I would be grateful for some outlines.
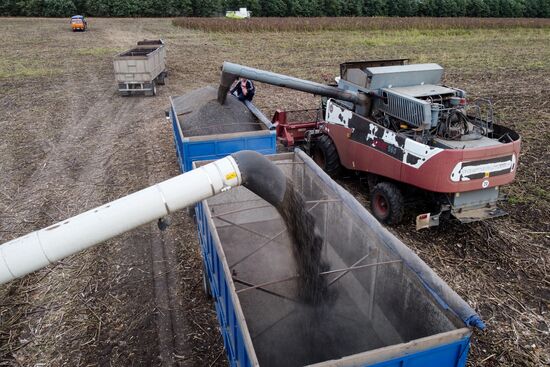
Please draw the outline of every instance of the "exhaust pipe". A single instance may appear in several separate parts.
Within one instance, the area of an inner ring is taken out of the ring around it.
[[[224,104],[228,93],[231,86],[236,79],[240,77],[269,84],[292,89],[317,95],[324,96],[354,103],[360,105],[364,105],[369,102],[368,97],[361,93],[343,90],[339,88],[333,87],[310,81],[245,66],[228,62],[224,62],[222,68],[222,72],[218,94],[218,103]]]
[[[57,261],[135,228],[163,217],[168,214],[184,208],[237,186],[243,185],[276,207],[282,202],[286,189],[286,177],[282,171],[263,155],[253,151],[241,151],[170,179],[60,222],[0,245],[0,285],[33,272]]]

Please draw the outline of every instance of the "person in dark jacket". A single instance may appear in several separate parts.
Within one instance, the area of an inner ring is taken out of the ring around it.
[[[231,94],[235,94],[240,101],[244,102],[245,100],[252,101],[255,93],[255,87],[252,81],[244,78],[240,78],[230,92]]]

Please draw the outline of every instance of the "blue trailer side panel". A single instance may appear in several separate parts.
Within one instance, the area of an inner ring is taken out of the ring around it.
[[[213,160],[222,158],[232,153],[242,150],[253,150],[265,154],[272,154],[276,153],[276,136],[275,131],[262,131],[255,135],[248,135],[244,136],[223,138],[223,134],[212,136],[212,139],[201,139],[197,141],[193,141],[183,136],[179,127],[175,112],[172,106],[169,114],[174,134],[174,138],[179,165],[182,172],[188,171],[192,169],[192,162],[202,160]]]
[[[215,303],[215,307],[223,338],[224,344],[229,362],[232,367],[248,367],[252,366],[250,352],[246,348],[242,331],[238,324],[234,306],[231,300],[230,293],[231,291],[225,278],[222,263],[215,246],[202,203],[198,203],[195,208],[200,245],[206,274]]]
[[[252,150],[257,151],[263,154],[274,154],[276,151],[276,137],[274,131],[262,136],[245,136],[237,138],[226,139],[220,140],[218,139],[210,141],[200,141],[194,142],[183,138],[183,163],[185,171],[192,170],[192,161],[203,160],[213,160],[222,158],[232,153],[242,150]]]
[[[436,367],[440,366],[449,367],[462,367],[466,366],[467,357],[469,349],[470,338],[468,337],[459,341],[445,345],[428,349],[423,351],[407,355],[387,361],[382,362],[371,365],[368,367]]]
[[[232,367],[252,367],[250,353],[246,350],[242,332],[238,326],[233,305],[229,294],[230,290],[226,281],[220,257],[216,249],[203,205],[201,202],[196,205],[197,224],[199,237],[207,278],[210,284],[212,295],[215,301],[216,310],[222,333],[228,359]],[[360,367],[462,367],[466,366],[470,337],[467,337],[455,342],[410,354],[379,363],[358,365]]]

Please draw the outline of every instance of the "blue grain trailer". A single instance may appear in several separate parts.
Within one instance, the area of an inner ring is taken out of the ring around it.
[[[257,151],[263,154],[272,154],[276,152],[276,138],[275,131],[268,128],[265,124],[258,120],[253,124],[246,124],[239,126],[241,131],[229,133],[214,134],[186,136],[184,133],[186,121],[186,118],[191,111],[188,110],[189,106],[189,101],[182,101],[184,96],[170,98],[170,107],[168,115],[172,125],[177,155],[181,171],[185,172],[192,169],[192,162],[199,160],[213,160],[224,157],[234,152],[242,150],[252,150]],[[215,96],[216,90],[209,87],[204,94],[202,92],[202,97]],[[262,120],[267,120],[264,115]],[[195,91],[187,94],[196,93]],[[243,109],[246,110],[243,103]]]
[[[412,251],[380,224],[355,198],[330,178],[301,150],[293,152],[269,156],[292,179],[296,188],[305,198],[309,211],[316,219],[316,228],[323,237],[323,259],[329,265],[322,275],[327,277],[328,293],[325,301],[315,308],[300,301],[292,244],[280,215],[273,207],[242,186],[203,201],[196,206],[198,233],[203,256],[206,291],[213,297],[230,366],[313,366],[465,367],[473,327],[485,328],[475,311],[442,280]],[[205,162],[194,162],[192,166],[197,167]]]

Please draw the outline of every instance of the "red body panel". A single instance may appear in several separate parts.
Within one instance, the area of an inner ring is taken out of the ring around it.
[[[465,149],[445,149],[427,160],[418,168],[408,165],[369,146],[350,139],[352,129],[333,124],[327,124],[324,129],[334,141],[339,154],[341,164],[348,169],[369,172],[383,176],[430,191],[444,193],[451,193],[478,190],[485,188],[503,185],[511,182],[515,177],[520,148],[521,140],[495,146]],[[511,172],[494,176],[455,182],[451,180],[451,174],[456,165],[462,162],[481,161],[493,158],[510,156],[514,154],[516,160],[515,167]],[[482,183],[487,180],[486,186],[482,187]]]

